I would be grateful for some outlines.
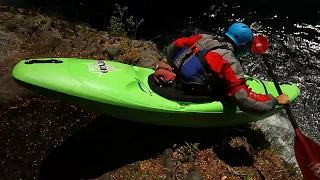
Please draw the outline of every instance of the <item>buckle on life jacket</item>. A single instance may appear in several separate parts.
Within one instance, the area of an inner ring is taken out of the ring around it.
[[[198,43],[195,43],[188,48],[192,51],[193,51],[194,54],[196,54],[203,49],[198,45],[196,44]]]

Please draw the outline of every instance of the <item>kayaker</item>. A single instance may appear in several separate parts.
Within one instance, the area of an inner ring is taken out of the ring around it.
[[[223,97],[223,95],[237,104],[238,107],[243,111],[256,114],[262,114],[271,110],[277,105],[282,105],[290,103],[290,99],[286,94],[282,94],[276,97],[270,94],[269,95],[259,94],[252,91],[248,86],[244,77],[244,73],[241,65],[238,59],[251,49],[254,38],[253,32],[248,25],[238,22],[231,25],[225,33],[224,37],[213,36],[208,34],[199,34],[189,37],[178,38],[168,47],[166,61],[174,70],[177,75],[176,80],[182,84],[182,89],[187,93],[197,95],[212,93],[219,97]]]

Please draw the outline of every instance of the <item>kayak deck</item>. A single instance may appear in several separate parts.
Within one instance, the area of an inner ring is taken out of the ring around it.
[[[106,60],[100,61],[87,59],[65,58],[44,58],[37,61],[50,60],[56,60],[60,62],[26,64],[26,60],[19,62],[15,67],[13,71],[13,75],[15,79],[22,83],[30,89],[43,92],[53,97],[59,97],[66,101],[96,112],[112,116],[146,123],[167,125],[200,127],[215,126],[224,126],[247,123],[261,119],[277,113],[281,111],[282,107],[278,106],[272,111],[262,116],[248,114],[240,111],[238,107],[223,103],[219,101],[198,103],[171,100],[163,97],[154,92],[150,86],[150,80],[149,76],[154,73],[154,70]],[[246,76],[248,79],[247,83],[256,93],[268,93],[277,96],[278,94],[272,81],[261,81],[252,77]],[[300,93],[300,89],[295,84],[282,84],[281,89],[289,96],[291,101],[297,98]]]

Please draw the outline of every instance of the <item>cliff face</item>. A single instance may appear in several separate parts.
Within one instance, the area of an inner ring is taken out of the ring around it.
[[[0,26],[0,84],[3,84],[0,88],[0,106],[6,102],[16,100],[18,96],[22,97],[30,93],[26,90],[21,88],[12,80],[11,71],[15,64],[21,60],[27,58],[60,57],[71,57],[95,59],[110,59],[126,63],[130,63],[139,66],[153,68],[157,64],[160,59],[160,54],[155,44],[150,41],[131,40],[127,38],[110,36],[107,32],[94,30],[83,24],[74,24],[54,18],[47,17],[32,11],[23,9],[17,9],[5,7],[0,7]]]

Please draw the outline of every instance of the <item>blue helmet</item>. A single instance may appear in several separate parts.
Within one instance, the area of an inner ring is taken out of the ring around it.
[[[247,47],[252,45],[254,38],[252,30],[251,31],[250,27],[243,23],[238,22],[233,24],[228,28],[228,31],[224,34],[227,36],[238,46],[247,46]]]

